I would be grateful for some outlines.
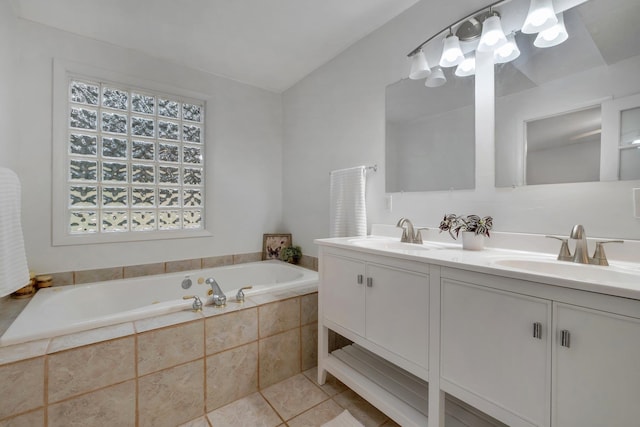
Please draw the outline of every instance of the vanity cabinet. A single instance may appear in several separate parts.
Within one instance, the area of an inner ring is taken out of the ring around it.
[[[521,295],[448,279],[442,279],[441,298],[441,369],[442,387],[462,398],[473,401],[479,396],[497,406],[508,410],[508,414],[502,414],[510,426],[522,425],[529,426],[549,426],[549,394],[551,370],[551,341],[547,338],[551,320],[552,303],[548,300]]]
[[[425,378],[428,370],[429,306],[429,285],[426,266],[419,263],[411,263],[401,260],[396,263],[387,260],[382,264],[378,258],[362,256],[357,258],[328,253],[323,256],[322,269],[322,286],[320,294],[323,304],[322,316],[324,321],[333,329],[365,347],[384,350],[384,355],[411,372]]]
[[[554,427],[572,427],[595,426],[623,427],[640,425],[640,319],[567,304],[555,303],[554,308],[555,334],[553,392],[554,397],[552,410]]]

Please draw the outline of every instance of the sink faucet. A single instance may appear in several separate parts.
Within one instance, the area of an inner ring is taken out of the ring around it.
[[[421,230],[426,230],[426,228],[419,228],[414,231],[414,227],[412,223],[409,219],[405,218],[400,218],[396,226],[403,229],[403,233],[401,238],[401,242],[408,243],[422,244],[423,242],[421,234]]]
[[[223,292],[214,278],[211,277],[206,279],[205,283],[211,286],[210,294],[212,294],[213,304],[217,307],[222,307],[226,305],[226,296]]]
[[[586,234],[583,226],[578,224],[572,228],[570,235],[570,239],[575,239],[576,241],[575,251],[573,255],[573,262],[585,264],[589,264],[588,248]]]

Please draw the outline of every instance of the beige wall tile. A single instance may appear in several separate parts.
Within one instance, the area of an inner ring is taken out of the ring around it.
[[[49,406],[48,411],[48,427],[83,427],[87,426],[96,427],[108,427],[113,426],[124,427],[136,425],[135,381],[131,380],[120,384],[109,387]]]
[[[44,357],[37,358],[5,365],[0,367],[0,378],[2,382],[0,389],[0,419],[16,414],[40,407],[44,404]]]
[[[292,376],[300,372],[300,330],[297,328],[286,332],[263,339],[259,340],[259,387],[262,389]]]
[[[303,325],[319,321],[318,320],[318,296],[317,292],[311,294],[305,295],[301,297],[301,324]]]
[[[44,427],[44,409],[40,409],[16,417],[0,421],[0,427]]]
[[[281,420],[275,412],[258,392],[209,413],[206,415],[213,427],[231,426],[272,427],[281,425]]]
[[[260,252],[255,253],[234,254],[233,257],[233,262],[234,264],[238,264],[252,262],[261,261],[262,257],[262,253]]]
[[[316,257],[305,255],[303,253],[303,255],[300,260],[299,265],[303,267],[311,270],[318,271],[318,258]]]
[[[218,256],[212,257],[202,258],[202,268],[211,268],[223,266],[228,265],[233,265],[233,255],[224,255],[222,256]]]
[[[258,322],[257,307],[221,315],[210,317],[205,320],[206,344],[206,354],[212,354],[250,342],[258,339]]]
[[[196,361],[158,372],[139,378],[138,383],[139,427],[174,427],[200,416],[204,413],[204,359]]]
[[[206,388],[207,392],[206,411],[212,411],[258,390],[258,346],[256,341],[250,344],[216,354],[207,358],[206,369]]]
[[[138,320],[134,322],[134,327],[137,333],[141,333],[175,325],[182,323],[187,323],[204,318],[202,312],[195,312],[191,310],[184,310],[163,315]]]
[[[91,270],[78,271],[74,272],[74,283],[77,284],[89,283],[103,281],[121,279],[123,278],[123,267],[114,267],[112,268],[107,268]]]
[[[53,338],[47,350],[49,354],[97,343],[133,335],[135,333],[133,323],[129,322],[73,333]]]
[[[147,332],[138,335],[138,375],[143,375],[200,358],[204,357],[204,321],[200,320],[194,322]]]
[[[165,264],[165,269],[166,273],[185,271],[199,269],[201,269],[201,258],[184,260],[174,261],[167,261]]]
[[[341,414],[345,410],[332,400],[328,400],[320,404],[287,422],[289,427],[315,427],[320,426],[330,421]]]
[[[140,265],[126,266],[124,268],[124,278],[130,278],[150,275],[161,274],[165,273],[165,264],[161,262],[161,263],[144,264]]]
[[[312,324],[301,326],[301,368],[303,371],[311,368],[317,365],[318,333],[318,326],[317,322]]]
[[[52,278],[53,286],[59,286],[70,285],[74,284],[74,277],[73,272],[60,272],[58,273],[51,273]]]
[[[135,360],[134,337],[128,337],[74,349],[50,355],[48,361],[48,386],[49,402],[56,402],[69,397],[127,380],[135,377]]]
[[[330,397],[310,381],[303,374],[299,374],[294,376],[262,390],[262,394],[281,417],[285,420],[289,420],[298,415],[329,398]]]
[[[259,329],[259,335],[261,338],[276,334],[300,326],[300,298],[291,298],[291,299],[263,305],[258,307]]]
[[[39,356],[43,356],[46,352],[49,342],[48,338],[43,340],[32,341],[28,342],[9,346],[0,347],[0,365],[1,365]]]

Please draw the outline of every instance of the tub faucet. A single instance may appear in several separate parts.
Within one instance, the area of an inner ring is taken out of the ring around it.
[[[226,300],[227,300],[226,296],[223,292],[214,278],[211,277],[206,279],[205,283],[211,286],[211,291],[213,303],[216,307],[222,307],[226,305]]]
[[[396,226],[403,229],[403,233],[401,238],[401,242],[408,243],[422,244],[423,242],[421,232],[422,229],[426,230],[426,228],[419,228],[414,231],[414,227],[412,223],[409,219],[405,218],[400,218]]]

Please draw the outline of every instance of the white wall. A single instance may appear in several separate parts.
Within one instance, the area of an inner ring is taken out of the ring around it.
[[[282,112],[280,95],[140,54],[132,50],[118,47],[18,19],[17,38],[20,42],[19,75],[17,96],[19,107],[14,127],[20,130],[18,172],[23,184],[23,224],[30,268],[40,272],[54,272],[146,263],[261,251],[263,233],[281,231],[282,205]],[[51,216],[52,62],[54,57],[83,63],[203,94],[212,99],[207,106],[206,129],[207,203],[206,224],[213,237],[193,238],[156,241],[55,247],[51,245]]]
[[[14,91],[16,75],[16,71],[15,64],[17,56],[17,50],[16,45],[17,39],[15,29],[17,19],[8,1],[0,1],[0,115],[0,129],[2,129],[2,137],[0,137],[0,167],[16,168],[17,158],[18,154],[17,127],[13,125],[16,115]]]
[[[476,189],[472,191],[406,193],[393,195],[393,213],[385,210],[384,191],[385,86],[406,77],[410,64],[405,55],[418,44],[453,21],[485,5],[484,1],[451,2],[444,0],[422,1],[362,40],[285,92],[283,97],[284,111],[283,191],[284,209],[284,222],[307,254],[315,253],[313,239],[327,237],[329,220],[328,186],[330,170],[362,164],[379,164],[378,172],[369,176],[367,198],[368,218],[370,223],[395,223],[402,215],[419,224],[436,227],[443,214],[449,212],[494,215],[494,230],[567,235],[573,224],[583,223],[589,236],[640,239],[640,221],[632,216],[632,187],[640,187],[639,181],[547,185],[501,189],[494,188],[494,134],[492,124],[493,99],[486,102],[493,89],[491,82],[485,79],[476,90],[477,113],[476,128]],[[485,71],[478,71],[477,77],[482,81],[481,73],[492,74],[492,68],[485,67]]]

